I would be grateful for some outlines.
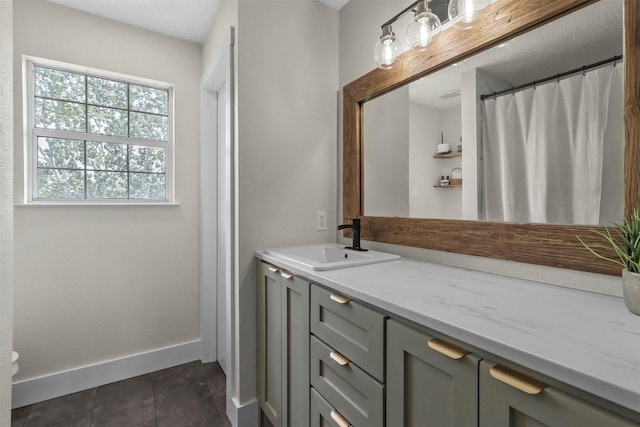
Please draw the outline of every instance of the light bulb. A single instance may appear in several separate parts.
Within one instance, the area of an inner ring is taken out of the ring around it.
[[[441,23],[440,19],[428,9],[427,0],[424,0],[417,4],[414,19],[408,24],[406,32],[406,37],[408,45],[412,48],[420,51],[424,50],[431,41],[433,36],[440,31]]]
[[[448,13],[449,19],[454,27],[460,29],[464,30],[472,28],[476,19],[481,11],[486,5],[487,2],[483,0],[450,0],[448,7]]]
[[[392,67],[392,65],[396,58],[398,53],[398,43],[396,43],[396,37],[392,30],[391,25],[385,25],[381,36],[374,48],[374,59],[378,67],[382,69],[388,69]]]

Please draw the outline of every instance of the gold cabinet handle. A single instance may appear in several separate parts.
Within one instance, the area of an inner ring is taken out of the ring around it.
[[[330,299],[340,304],[344,304],[349,302],[351,299],[345,296],[338,294],[331,294],[330,297]]]
[[[282,271],[281,274],[282,277],[286,279],[292,279],[293,277],[293,275],[289,273]]]
[[[490,375],[497,380],[509,385],[528,394],[535,395],[541,392],[547,385],[541,382],[509,369],[496,365],[490,368]]]
[[[273,266],[270,266],[268,267],[269,271],[274,272],[274,273],[279,271],[279,269],[278,268]]]
[[[452,359],[460,359],[470,352],[469,351],[437,338],[433,338],[428,341],[428,346],[432,349]]]
[[[332,420],[333,420],[341,427],[347,427],[351,426],[351,423],[346,419],[338,412],[334,410],[332,410],[330,415],[331,415]]]
[[[341,354],[335,351],[331,351],[330,354],[331,359],[332,359],[340,365],[343,366],[349,363],[351,361],[350,360]]]

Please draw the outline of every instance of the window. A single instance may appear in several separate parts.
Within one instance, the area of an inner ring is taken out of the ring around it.
[[[29,73],[27,96],[29,141],[28,201],[36,202],[172,202],[173,155],[172,134],[172,89],[170,85],[63,64],[35,60],[26,62]]]

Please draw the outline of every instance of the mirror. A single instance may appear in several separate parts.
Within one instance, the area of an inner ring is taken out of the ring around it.
[[[623,4],[621,0],[602,0],[583,8],[364,103],[362,141],[364,192],[364,215],[522,222],[537,222],[559,224],[603,225],[621,221],[624,207],[624,179],[623,67],[618,59],[590,70],[601,70],[585,77],[582,71],[540,84],[520,89],[518,100],[493,98],[482,102],[480,96],[523,85],[620,56],[623,48],[622,34]],[[591,102],[593,109],[578,108],[587,93],[599,99]],[[522,117],[523,110],[530,110],[529,101],[541,106]],[[563,106],[550,108],[559,98]],[[593,129],[596,135],[589,135],[585,129]],[[580,153],[581,146],[591,148]]]
[[[544,8],[537,7],[537,3],[526,0],[500,0],[486,8],[486,13],[477,27],[465,32],[448,28],[436,36],[426,52],[407,51],[398,58],[400,65],[389,70],[375,69],[344,87],[343,96],[344,127],[343,132],[343,212],[345,221],[356,217],[362,220],[362,238],[366,240],[558,267],[607,274],[620,275],[620,271],[614,266],[596,259],[579,244],[576,235],[586,238],[588,244],[597,242],[592,233],[594,226],[496,222],[423,218],[412,218],[404,214],[384,213],[391,216],[371,216],[364,210],[366,189],[376,183],[367,183],[364,178],[365,154],[362,142],[364,102],[383,95],[468,58],[477,53],[524,34],[534,29],[595,2],[594,0],[554,0],[546,2]],[[637,107],[640,103],[640,84],[637,66],[640,61],[640,41],[635,37],[626,37],[624,45],[625,142],[624,155],[624,210],[627,215],[634,209],[640,209],[640,170],[640,119]],[[624,4],[624,35],[634,35],[640,33],[640,3],[635,0],[622,0]]]

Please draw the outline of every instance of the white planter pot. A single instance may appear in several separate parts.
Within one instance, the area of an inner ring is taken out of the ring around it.
[[[622,272],[623,293],[626,306],[631,312],[637,315],[640,315],[640,274],[627,271],[625,268]]]

